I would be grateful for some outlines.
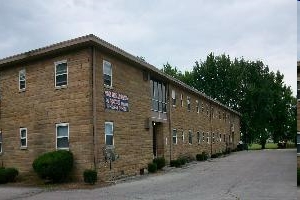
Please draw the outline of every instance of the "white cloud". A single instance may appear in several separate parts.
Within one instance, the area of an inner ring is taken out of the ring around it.
[[[279,69],[285,76],[285,82],[296,91],[296,73],[297,47],[297,31],[296,27],[297,13],[296,1],[292,0],[254,0],[250,1],[228,0],[213,1],[205,0],[195,0],[177,1],[165,0],[161,1],[155,0],[147,0],[143,1],[135,0],[103,0],[99,1],[93,0],[39,1],[11,0],[1,4],[0,11],[1,20],[0,25],[1,29],[0,36],[0,57],[5,57],[18,53],[87,34],[92,33],[109,42],[135,55],[144,56],[148,62],[160,68],[167,62],[179,67],[183,70],[191,69],[195,61],[205,59],[208,53],[213,52],[217,55],[225,52],[232,57],[242,57],[253,60],[259,59],[269,65],[270,69],[275,70]],[[300,58],[298,48],[298,59]]]

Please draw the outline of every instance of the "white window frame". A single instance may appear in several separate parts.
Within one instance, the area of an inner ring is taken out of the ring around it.
[[[69,136],[70,126],[69,128],[69,123],[60,123],[56,124],[56,149],[59,150],[57,149],[62,150],[69,150],[70,145]],[[58,147],[57,145],[57,141],[59,138],[63,138],[66,137],[68,138],[68,147]],[[58,138],[58,127],[62,127],[60,126],[67,126],[68,128],[68,135],[66,136],[59,136]]]
[[[207,144],[210,144],[210,135],[207,131]]]
[[[187,96],[187,110],[190,111],[191,111],[191,100],[189,96]]]
[[[109,121],[105,122],[104,132],[105,136],[105,145],[108,146],[114,146],[115,145],[114,140],[114,122],[107,122]],[[112,127],[112,134],[106,134],[105,128],[106,126],[106,124],[110,124]],[[107,138],[106,140],[107,136],[108,135],[112,135],[112,145],[107,145],[106,142]]]
[[[193,131],[189,130],[188,135],[188,142],[191,146],[192,144],[192,139],[193,135],[192,137],[192,132]]]
[[[181,135],[182,141],[183,144],[185,141],[185,135],[183,130],[182,133],[182,137]]]
[[[183,94],[181,94],[181,107],[183,107]]]
[[[172,136],[172,143],[174,144],[177,144],[178,143],[177,134],[177,130],[175,129],[173,129]],[[176,133],[174,137],[174,133],[174,131]],[[175,137],[175,143],[174,143],[174,139]]]
[[[19,129],[20,136],[20,148],[27,148],[27,128],[23,128],[23,127]],[[26,142],[24,147],[23,145],[22,147],[22,142],[21,141],[24,140],[24,138]],[[21,135],[22,131],[25,131],[25,137],[22,137],[22,133]]]
[[[60,61],[54,62],[55,67],[55,88],[59,88],[66,87],[68,84],[68,67],[67,60],[62,60]],[[64,85],[59,85],[58,87],[57,82],[57,76],[59,75],[63,75],[66,74],[67,76],[66,84]],[[64,73],[58,74],[56,73],[57,71],[57,66],[61,64],[65,64],[64,63],[66,64],[66,72]]]
[[[199,106],[199,102],[200,101],[196,100],[196,111],[199,115],[199,109],[200,111]]]
[[[113,83],[112,68],[112,63],[106,60],[103,60],[103,81],[104,86],[108,87],[112,87]],[[106,75],[110,76],[111,81],[110,79],[110,85],[105,84],[104,81],[104,75]],[[104,68],[105,64],[109,64],[110,66],[110,74],[106,74],[104,71],[105,71]]]
[[[27,70],[23,69],[19,71],[19,91],[25,91],[26,89],[26,71]],[[23,88],[21,88],[21,81],[24,81],[25,85],[25,87]],[[23,78],[21,77],[22,73],[24,76],[24,80],[20,78]]]
[[[172,106],[175,107],[176,107],[176,94],[175,90],[172,90],[171,94],[172,100]]]

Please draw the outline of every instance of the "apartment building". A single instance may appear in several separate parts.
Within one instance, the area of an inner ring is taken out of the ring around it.
[[[204,151],[210,154],[223,151],[227,148],[235,149],[240,138],[240,114],[187,85],[167,75],[148,63],[93,35],[89,35],[66,41],[6,58],[0,60],[0,161],[3,166],[18,168],[22,174],[33,174],[32,161],[41,154],[50,151],[61,149],[70,150],[74,155],[75,160],[73,176],[78,179],[82,179],[82,172],[86,169],[97,169],[100,178],[105,180],[112,176],[141,174],[154,157],[165,157],[167,161],[183,156],[193,156]]]

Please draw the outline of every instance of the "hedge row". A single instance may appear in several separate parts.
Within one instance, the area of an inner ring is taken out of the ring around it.
[[[17,177],[19,173],[17,169],[15,168],[0,168],[0,184],[4,184],[10,182],[14,182],[16,181],[16,177]]]

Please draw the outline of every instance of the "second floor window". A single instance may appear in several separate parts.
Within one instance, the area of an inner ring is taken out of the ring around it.
[[[175,90],[172,90],[172,105],[175,106],[176,106],[176,95]]]
[[[189,112],[191,110],[191,106],[190,97],[187,97],[187,108]]]
[[[111,87],[112,85],[112,66],[110,62],[104,60],[103,63],[103,73],[104,85],[107,86]]]
[[[162,112],[166,113],[167,111],[166,91],[166,87],[165,84],[159,81],[151,79],[150,82],[151,88],[152,106],[152,110],[158,112]]]
[[[21,70],[19,72],[19,90],[25,90],[26,88],[26,73],[25,69]]]
[[[68,72],[67,61],[59,61],[61,62],[56,62],[55,65],[55,87],[57,87],[66,86],[68,82]]]
[[[196,112],[199,113],[199,102],[200,101],[196,100]]]

